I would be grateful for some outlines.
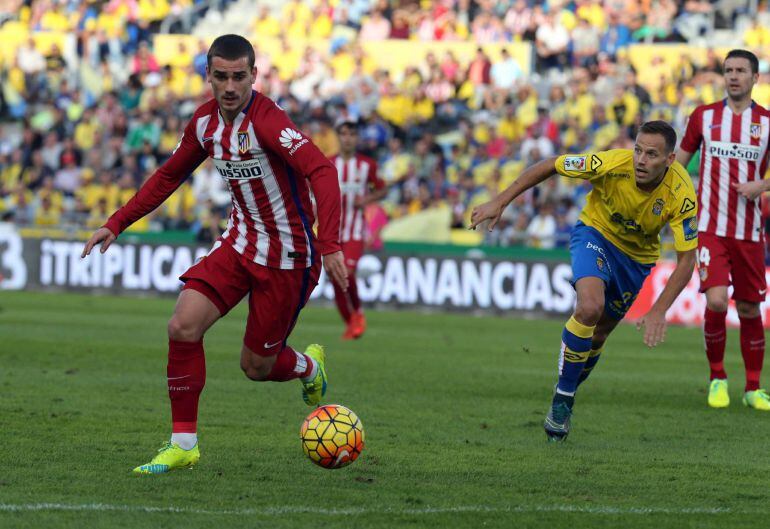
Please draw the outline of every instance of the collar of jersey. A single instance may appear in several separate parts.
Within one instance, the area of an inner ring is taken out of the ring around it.
[[[723,106],[728,106],[728,98],[724,98],[723,101]],[[752,98],[751,103],[751,104],[749,108],[754,108],[756,104],[756,103]]]
[[[251,98],[249,102],[246,107],[242,110],[242,113],[247,114],[251,106],[254,101],[256,95],[256,91],[252,90],[252,93]]]

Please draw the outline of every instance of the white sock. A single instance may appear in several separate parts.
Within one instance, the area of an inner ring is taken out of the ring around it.
[[[312,367],[310,373],[307,377],[303,377],[300,379],[304,382],[308,382],[312,380],[317,375],[318,371],[318,365],[316,361],[309,357],[307,357],[308,361],[311,362]],[[296,354],[301,355],[301,352]],[[303,359],[304,361],[304,355],[302,355]]]
[[[171,438],[171,442],[177,444],[181,448],[185,450],[190,450],[196,446],[197,442],[197,433],[172,433]]]

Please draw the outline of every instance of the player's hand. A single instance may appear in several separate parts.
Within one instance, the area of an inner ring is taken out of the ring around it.
[[[346,291],[348,287],[348,272],[344,262],[344,257],[342,251],[337,251],[323,256],[323,263],[325,271],[332,281]]]
[[[84,258],[89,255],[94,246],[95,246],[101,242],[100,253],[105,253],[108,248],[116,239],[116,235],[111,232],[107,227],[102,227],[95,231],[85,245],[80,258]]]
[[[642,319],[637,322],[637,329],[640,330],[644,327],[644,343],[649,347],[653,347],[665,340],[666,326],[665,313],[652,309]]]
[[[764,191],[763,181],[759,180],[739,184],[734,182],[731,185],[739,194],[749,200],[754,200],[761,195]]]
[[[486,220],[490,220],[487,229],[491,232],[498,222],[502,214],[504,207],[495,199],[494,199],[485,203],[475,207],[472,211],[471,216],[471,224],[469,229],[475,230],[478,225]]]

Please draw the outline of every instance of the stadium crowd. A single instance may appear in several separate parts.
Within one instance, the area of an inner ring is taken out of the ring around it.
[[[250,25],[260,73],[255,88],[276,100],[328,156],[337,151],[334,123],[350,119],[360,122],[361,150],[378,160],[380,173],[390,187],[385,201],[366,212],[370,219],[399,218],[441,205],[451,210],[451,228],[466,227],[468,210],[508,185],[527,164],[557,153],[631,146],[636,128],[647,119],[666,119],[683,132],[686,117],[696,105],[722,98],[719,54],[711,50],[702,63],[683,54],[673,69],[657,55],[642,73],[632,66],[627,47],[635,42],[686,42],[706,38],[715,27],[731,27],[747,3],[667,0],[485,1],[290,0],[279,9],[258,8]],[[174,150],[186,120],[209,93],[205,80],[206,41],[191,49],[182,43],[168,64],[160,64],[152,45],[162,20],[191,8],[192,0],[155,0],[65,1],[6,2],[10,15],[0,19],[21,26],[26,36],[12,55],[4,57],[0,76],[0,217],[23,226],[98,228]],[[589,188],[580,182],[552,179],[547,185],[521,197],[506,211],[502,229],[487,235],[486,244],[563,247]],[[191,229],[202,242],[217,237],[230,204],[224,184],[209,160],[156,212],[133,226],[133,230]],[[417,56],[405,71],[389,72],[364,50],[363,43],[386,39],[485,43],[532,42],[533,66],[530,75],[504,45],[493,55],[480,46],[470,62],[460,61],[451,51]],[[759,21],[768,14],[765,1],[749,27],[742,32],[743,44],[760,54],[762,83],[754,98],[770,104],[770,29]],[[57,43],[43,48],[35,34],[56,30],[75,35],[74,53],[66,54]],[[260,37],[282,39],[283,54],[275,57],[260,49]],[[305,35],[329,40],[327,49],[291,45]]]

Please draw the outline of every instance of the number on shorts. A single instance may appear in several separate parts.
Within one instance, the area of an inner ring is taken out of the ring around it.
[[[704,246],[700,251],[697,255],[698,266],[704,266],[708,268],[710,260],[710,253],[708,248]]]

